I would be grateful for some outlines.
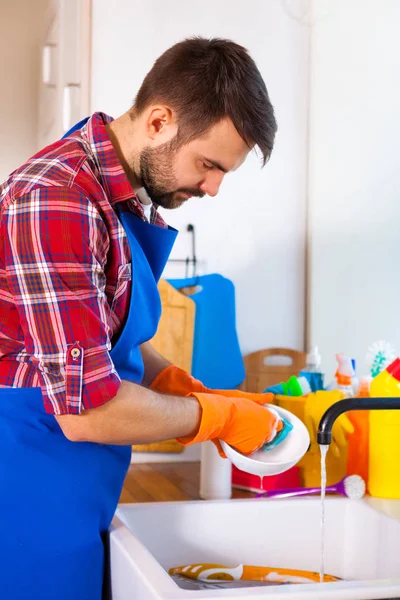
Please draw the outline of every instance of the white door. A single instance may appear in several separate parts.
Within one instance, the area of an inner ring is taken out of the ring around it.
[[[42,47],[42,69],[40,85],[39,112],[38,143],[40,148],[49,144],[60,138],[72,125],[89,114],[90,49],[91,17],[91,0],[51,0],[49,6],[46,18],[45,34]]]
[[[310,345],[319,345],[325,367],[331,380],[336,368],[335,353],[344,352],[356,358],[359,376],[369,373],[365,359],[370,343],[382,339],[392,343],[400,354],[399,302],[400,296],[400,77],[400,2],[396,0],[375,1],[353,0],[334,0],[330,16],[317,24],[312,30],[311,89],[310,182],[311,211],[310,216],[311,243],[310,264]]]

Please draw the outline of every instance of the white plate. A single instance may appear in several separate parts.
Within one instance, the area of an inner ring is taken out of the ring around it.
[[[304,455],[307,452],[310,442],[308,431],[303,422],[296,416],[283,408],[273,405],[266,404],[265,408],[271,407],[281,416],[292,424],[293,428],[284,440],[275,447],[270,450],[260,450],[251,455],[247,456],[241,453],[221,440],[221,444],[224,451],[227,456],[237,468],[245,472],[262,477],[280,474],[286,471],[296,464]]]

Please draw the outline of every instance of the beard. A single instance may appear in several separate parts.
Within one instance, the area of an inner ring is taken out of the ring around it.
[[[181,197],[184,195],[202,197],[206,194],[197,188],[178,188],[174,167],[174,161],[178,148],[176,140],[173,140],[155,148],[145,147],[140,156],[140,177],[142,184],[152,201],[156,204],[166,209],[173,209],[182,205],[188,198]]]

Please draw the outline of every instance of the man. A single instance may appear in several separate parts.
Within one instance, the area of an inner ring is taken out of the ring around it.
[[[271,400],[270,395],[254,395],[233,391],[211,391],[157,354],[148,343],[157,329],[160,308],[157,284],[177,233],[166,226],[156,207],[175,208],[193,196],[216,195],[225,175],[241,166],[250,150],[259,147],[264,165],[272,150],[277,125],[266,88],[257,67],[244,48],[228,40],[195,38],[174,45],[158,59],[140,87],[133,108],[116,120],[97,112],[63,139],[44,149],[11,174],[0,189],[0,477],[1,483],[0,580],[1,597],[11,600],[100,600],[103,568],[102,534],[106,532],[115,510],[129,463],[131,445],[176,438],[183,444],[220,439],[249,454],[274,437],[283,426],[278,417],[259,405]]]

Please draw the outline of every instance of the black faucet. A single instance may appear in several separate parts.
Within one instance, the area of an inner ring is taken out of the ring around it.
[[[342,413],[354,410],[383,410],[400,409],[400,397],[393,397],[375,398],[371,397],[365,398],[356,398],[358,397],[341,400],[335,403],[325,412],[320,421],[317,437],[318,444],[323,445],[328,445],[331,443],[332,429],[335,421]]]

